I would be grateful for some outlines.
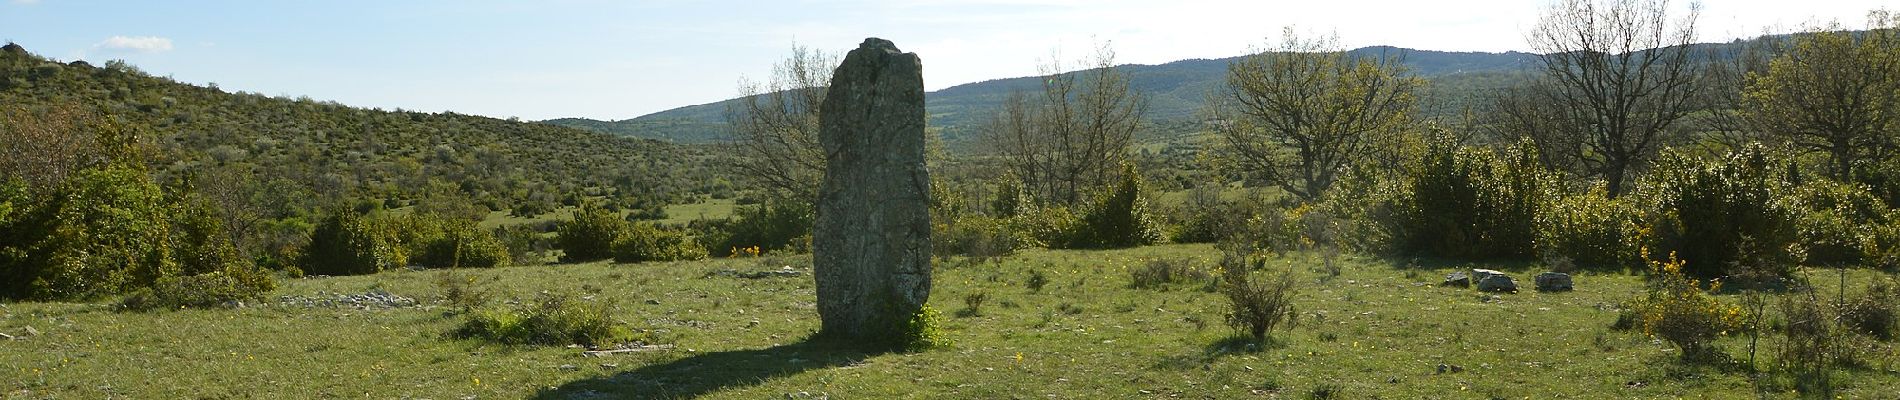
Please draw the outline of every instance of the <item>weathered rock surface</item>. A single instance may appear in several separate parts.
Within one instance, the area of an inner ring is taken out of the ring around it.
[[[1514,293],[1519,290],[1515,282],[1510,276],[1501,274],[1494,275],[1487,275],[1478,281],[1477,288],[1479,291],[1490,292],[1509,292]]]
[[[1447,275],[1443,282],[1439,285],[1444,286],[1469,287],[1472,281],[1470,277],[1466,272],[1461,270],[1462,271],[1455,271]]]
[[[1534,277],[1534,283],[1537,290],[1549,292],[1552,291],[1568,291],[1573,290],[1573,284],[1571,276],[1565,273],[1551,272],[1545,272]]]
[[[812,239],[818,310],[824,335],[880,342],[898,339],[888,336],[926,303],[931,288],[929,194],[929,177],[925,167],[925,108],[920,59],[913,53],[902,53],[888,40],[869,38],[847,55],[835,72],[820,113],[819,140],[826,157],[826,171],[820,187]]]
[[[1495,270],[1485,269],[1472,269],[1472,281],[1475,283],[1481,282],[1485,279],[1492,276],[1501,276],[1508,275],[1503,272]]]

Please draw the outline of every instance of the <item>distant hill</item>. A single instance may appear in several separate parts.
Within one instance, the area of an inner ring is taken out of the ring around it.
[[[1351,50],[1353,54],[1370,55],[1392,54],[1401,57],[1414,73],[1433,82],[1434,86],[1422,95],[1425,115],[1456,112],[1470,94],[1508,83],[1532,66],[1537,55],[1520,52],[1494,53],[1429,51],[1383,46],[1374,46]],[[1224,81],[1228,65],[1241,57],[1218,59],[1190,59],[1155,65],[1124,65],[1133,89],[1149,96],[1149,118],[1161,125],[1175,125],[1194,118],[1206,95]],[[724,113],[737,99],[677,108],[620,121],[602,121],[574,117],[541,122],[614,134],[686,143],[702,143],[718,141],[728,137]],[[975,127],[1014,90],[1038,90],[1040,84],[1039,77],[1017,77],[958,85],[926,94],[929,124],[942,129],[946,141],[954,142],[973,137]]]
[[[209,169],[236,171],[247,180],[286,182],[307,194],[338,198],[380,200],[393,205],[406,204],[433,180],[446,181],[471,198],[497,209],[524,201],[555,202],[568,193],[607,194],[631,202],[671,202],[705,190],[715,173],[709,171],[708,151],[675,144],[550,125],[457,114],[357,108],[305,98],[276,97],[187,84],[150,75],[119,61],[97,66],[81,61],[60,63],[9,44],[0,54],[0,108],[33,112],[51,107],[74,107],[135,126],[158,151],[152,161],[156,174],[181,177]]]

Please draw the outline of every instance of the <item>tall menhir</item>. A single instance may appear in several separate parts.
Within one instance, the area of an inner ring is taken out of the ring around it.
[[[903,340],[901,326],[926,303],[931,287],[929,193],[930,180],[925,165],[925,104],[920,59],[913,53],[902,53],[890,41],[869,37],[856,49],[848,53],[835,72],[820,111],[819,141],[825,153],[825,175],[820,185],[812,243],[819,314],[822,320],[821,335],[858,343],[888,345]]]

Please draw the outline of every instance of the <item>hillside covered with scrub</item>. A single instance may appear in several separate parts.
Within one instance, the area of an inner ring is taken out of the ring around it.
[[[1831,24],[1725,43],[1702,43],[1665,2],[1553,0],[1526,36],[1535,53],[1461,53],[1344,47],[1336,37],[1291,30],[1242,56],[1151,65],[1122,65],[1108,42],[1073,60],[1051,60],[1041,75],[949,87],[897,111],[929,119],[907,154],[913,190],[915,253],[925,299],[866,331],[889,334],[860,342],[824,335],[825,236],[815,234],[825,176],[842,174],[818,140],[839,55],[797,46],[761,81],[746,84],[735,99],[619,122],[573,119],[527,122],[458,114],[375,109],[181,83],[120,62],[57,61],[12,43],[0,50],[0,397],[15,398],[1138,398],[1885,398],[1900,392],[1900,117],[1900,16],[1875,10],[1864,27]]]

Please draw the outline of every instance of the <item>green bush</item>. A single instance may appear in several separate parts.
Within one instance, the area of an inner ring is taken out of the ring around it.
[[[388,224],[380,223],[377,219],[349,210],[335,210],[317,224],[298,264],[305,273],[317,275],[355,275],[370,274],[407,265],[407,256],[395,232]]]
[[[908,352],[919,352],[934,349],[948,347],[952,344],[944,330],[945,318],[933,308],[928,306],[923,306],[918,311],[905,321],[901,331],[903,349]]]
[[[230,235],[204,199],[181,187],[168,196],[140,168],[111,164],[77,171],[55,186],[34,193],[17,184],[0,184],[0,299],[79,300],[137,292],[151,303],[166,307],[211,305],[252,298],[275,288],[273,279],[238,254]]]
[[[629,230],[629,222],[593,201],[584,201],[571,220],[560,223],[556,229],[556,239],[558,247],[564,251],[560,261],[565,262],[584,262],[611,258],[613,254],[613,245],[624,238]]]
[[[439,234],[429,236],[410,260],[408,264],[436,268],[489,268],[509,265],[513,259],[510,249],[494,234],[480,230],[474,221],[451,221],[444,222]]]
[[[1888,223],[1869,227],[1867,246],[1864,250],[1863,263],[1867,265],[1892,271],[1900,268],[1900,218],[1895,218]]]
[[[1161,230],[1148,213],[1142,191],[1143,183],[1139,173],[1131,166],[1124,166],[1121,181],[1111,190],[1101,196],[1066,233],[1061,247],[1101,249],[1106,248],[1123,248],[1154,244],[1162,239]]]
[[[596,348],[629,342],[638,339],[631,329],[612,319],[608,312],[612,306],[575,298],[569,295],[543,293],[528,306],[509,311],[485,311],[472,313],[462,325],[452,333],[455,337],[481,339],[507,344],[559,346],[572,344]]]
[[[1213,243],[1235,235],[1266,213],[1279,213],[1278,209],[1273,208],[1255,197],[1242,200],[1220,201],[1197,205],[1189,204],[1176,213],[1177,226],[1172,239],[1178,243]]]
[[[1721,282],[1717,281],[1706,291],[1692,278],[1685,274],[1685,262],[1672,255],[1666,262],[1649,261],[1652,272],[1650,287],[1644,295],[1626,301],[1622,306],[1623,314],[1619,318],[1618,327],[1639,328],[1647,335],[1668,341],[1681,349],[1683,360],[1704,360],[1720,351],[1714,347],[1714,341],[1721,336],[1739,332],[1749,318],[1741,307],[1723,303],[1711,294],[1720,291]]]
[[[1036,207],[1009,219],[1008,223],[1011,230],[1030,240],[1025,247],[1061,247],[1068,241],[1068,237],[1079,223],[1077,216],[1064,207],[1047,206],[1049,207]]]
[[[493,234],[506,250],[513,265],[527,265],[542,262],[546,257],[547,252],[553,248],[553,244],[550,239],[542,235],[542,231],[533,224],[518,224],[504,226],[496,228]]]
[[[1448,139],[1439,139],[1429,146],[1420,166],[1414,169],[1398,208],[1399,225],[1395,237],[1400,243],[1400,249],[1409,253],[1452,258],[1492,258],[1527,259],[1535,256],[1536,221],[1542,207],[1560,192],[1556,174],[1542,167],[1532,146],[1521,144],[1499,152],[1481,148],[1463,147]]]
[[[1130,287],[1137,289],[1165,289],[1167,285],[1179,283],[1201,283],[1214,280],[1213,276],[1195,263],[1192,259],[1182,258],[1178,259],[1160,259],[1150,260],[1141,266],[1130,271],[1131,282]]]
[[[452,307],[463,313],[468,313],[487,305],[490,300],[490,292],[479,283],[479,276],[458,273],[453,270],[443,270],[438,273],[435,283],[445,301]]]
[[[531,218],[549,213],[554,211],[556,207],[553,201],[539,198],[518,201],[510,211],[510,215],[522,218]]]
[[[1878,258],[1877,235],[1880,227],[1891,222],[1888,206],[1863,185],[1842,183],[1818,179],[1792,188],[1794,201],[1800,204],[1800,215],[1796,223],[1801,246],[1806,250],[1807,262],[1817,264],[1859,264]]]
[[[1900,205],[1900,159],[1889,157],[1883,160],[1864,160],[1854,167],[1854,181],[1867,187],[1870,193],[1888,205]]]
[[[1220,291],[1228,301],[1229,311],[1225,317],[1228,325],[1238,330],[1243,330],[1257,342],[1266,340],[1268,334],[1278,327],[1292,327],[1298,313],[1292,301],[1297,292],[1296,282],[1290,269],[1267,279],[1256,279],[1252,271],[1262,264],[1256,257],[1244,254],[1229,252],[1221,261],[1222,281]]]
[[[1761,146],[1751,145],[1717,160],[1701,160],[1667,151],[1655,164],[1647,179],[1648,198],[1638,200],[1656,203],[1658,211],[1645,219],[1655,234],[1656,247],[1678,255],[1688,263],[1688,274],[1702,278],[1719,278],[1729,274],[1728,268],[1737,265],[1758,265],[1779,266],[1777,271],[1756,271],[1784,278],[1791,273],[1799,238],[1796,224],[1799,213],[1779,161]]]
[[[809,203],[791,199],[773,199],[759,205],[739,207],[732,218],[711,222],[711,226],[700,236],[702,245],[714,256],[728,256],[738,249],[757,247],[766,252],[790,251],[795,253],[809,251],[809,243],[814,217],[813,211]]]
[[[250,268],[227,271],[217,271],[196,275],[162,277],[152,287],[139,289],[121,301],[121,307],[131,310],[142,311],[191,307],[196,308],[222,307],[235,305],[241,302],[260,298],[275,287],[274,281],[260,269]]]
[[[1600,185],[1589,192],[1560,197],[1542,209],[1536,220],[1536,251],[1542,256],[1559,256],[1587,266],[1617,267],[1638,264],[1638,258],[1643,239],[1640,235],[1641,215],[1626,197],[1621,199],[1609,199]]]
[[[119,166],[79,170],[58,187],[34,197],[31,208],[22,207],[5,230],[6,242],[1,244],[0,267],[0,296],[18,299],[83,299],[122,293],[149,285],[178,268],[170,255],[166,199],[160,189],[141,170]]]
[[[1900,332],[1900,283],[1891,277],[1881,279],[1872,285],[1861,295],[1841,305],[1840,319],[1846,327],[1858,333],[1865,334],[1881,340],[1892,340],[1895,334]]]
[[[1337,243],[1342,247],[1373,253],[1388,254],[1398,252],[1401,248],[1398,238],[1405,232],[1403,213],[1409,200],[1409,179],[1391,179],[1388,171],[1370,167],[1351,167],[1344,175],[1322,198],[1316,207],[1326,215],[1339,221],[1336,234]]]
[[[956,255],[981,258],[990,258],[1006,256],[1014,253],[1034,240],[1014,230],[1007,220],[975,215],[967,215],[953,220],[932,219],[933,231],[931,239],[934,254],[940,257]]]
[[[709,253],[699,243],[684,233],[666,230],[642,223],[632,223],[627,232],[612,246],[613,258],[616,262],[628,263],[658,261],[696,260],[706,258]]]

